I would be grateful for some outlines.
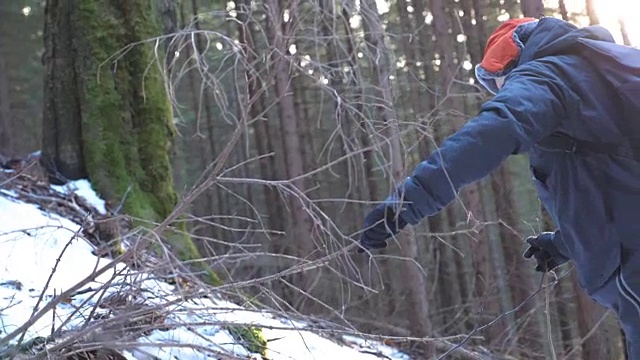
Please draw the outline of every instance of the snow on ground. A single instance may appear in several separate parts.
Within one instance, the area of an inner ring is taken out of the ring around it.
[[[98,196],[93,189],[90,182],[84,178],[79,180],[73,181],[61,186],[57,185],[51,185],[51,188],[63,194],[68,194],[66,193],[72,192],[83,198],[90,205],[100,212],[100,214],[106,214],[106,206],[105,201]]]
[[[138,339],[135,347],[123,354],[129,359],[216,359],[208,350],[246,358],[260,358],[235,341],[229,332],[218,324],[223,323],[251,324],[268,326],[261,331],[268,342],[267,358],[271,360],[333,359],[371,360],[383,358],[394,359],[410,359],[407,355],[384,345],[353,336],[343,336],[340,343],[303,329],[306,324],[243,307],[222,299],[211,297],[180,301],[180,295],[175,286],[151,278],[151,274],[134,274],[130,271],[132,277],[136,277],[136,286],[145,290],[141,292],[145,305],[163,304],[176,299],[164,321],[166,325]],[[75,237],[79,225],[59,216],[43,212],[37,206],[19,201],[11,191],[1,190],[0,195],[0,338],[16,329],[31,317],[37,304],[39,310],[56,295],[69,288],[108,262],[92,254],[92,245],[80,238]],[[24,341],[40,336],[47,337],[67,319],[71,319],[62,329],[73,329],[83,324],[95,305],[96,291],[85,291],[58,305],[53,312],[44,316],[31,327],[25,336]],[[90,182],[82,180],[54,189],[63,193],[74,191],[104,214],[104,202],[92,191]],[[113,277],[113,272],[107,272],[84,288],[98,288]],[[130,283],[129,277],[119,277],[115,282]],[[108,294],[118,292],[116,284],[109,288]],[[126,270],[123,264],[115,270]]]

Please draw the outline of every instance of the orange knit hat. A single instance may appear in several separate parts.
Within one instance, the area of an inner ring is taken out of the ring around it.
[[[501,71],[512,61],[518,58],[520,50],[516,43],[513,35],[515,30],[520,24],[536,21],[538,20],[534,18],[521,18],[517,19],[510,19],[501,24],[492,34],[489,38],[485,50],[485,54],[481,63],[481,66],[488,71],[494,73]]]
[[[524,17],[526,18],[510,19],[504,22],[492,33],[487,42],[484,56],[481,63],[476,66],[476,76],[480,82],[492,92],[496,93],[495,79],[505,76],[511,64],[519,58],[521,50],[523,46],[523,39],[517,38],[523,31],[517,29],[521,26],[528,23],[537,22],[536,18]],[[528,29],[533,27],[526,26]]]

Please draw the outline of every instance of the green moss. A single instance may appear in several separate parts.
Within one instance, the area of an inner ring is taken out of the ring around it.
[[[262,332],[262,329],[254,326],[248,326],[232,325],[225,328],[237,342],[241,344],[250,352],[262,355],[263,359],[267,359],[267,341]]]
[[[224,282],[223,281],[215,271],[208,269],[206,269],[205,281],[210,284],[214,286],[220,286],[224,284]]]
[[[119,204],[127,193],[123,208],[124,212],[139,220],[134,225],[147,227],[166,218],[172,211],[178,200],[174,187],[169,154],[170,144],[175,134],[171,105],[165,89],[162,71],[157,67],[164,62],[155,58],[154,43],[140,43],[162,34],[151,2],[143,0],[122,1],[102,0],[79,1],[74,14],[78,26],[77,33],[82,35],[73,40],[78,51],[75,70],[80,80],[80,88],[84,153],[87,172],[96,190],[113,204]],[[181,260],[193,260],[201,258],[197,248],[185,231],[184,224],[177,225],[178,233],[163,234],[169,246]],[[206,276],[206,280],[219,285],[220,279],[215,274]],[[136,43],[123,52],[124,47]]]
[[[137,100],[132,98],[134,83],[131,73],[132,65],[138,59],[127,55],[117,62],[117,66],[105,61],[126,45],[126,31],[114,11],[108,11],[103,1],[87,1],[79,3],[78,10],[79,23],[86,37],[78,47],[90,50],[83,53],[77,67],[84,86],[82,109],[85,163],[91,180],[102,195],[118,203],[129,187],[133,186],[124,205],[124,211],[135,217],[156,221],[157,215],[151,203],[149,195],[143,192],[137,180],[143,172],[137,152],[137,147],[133,121],[137,114],[132,111],[132,103]]]

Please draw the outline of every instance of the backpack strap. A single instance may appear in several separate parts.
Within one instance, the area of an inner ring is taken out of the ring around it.
[[[640,162],[640,147],[634,147],[630,149],[621,144],[613,143],[609,143],[595,142],[576,139],[565,134],[561,133],[554,133],[539,141],[535,146],[544,151],[569,153],[588,154],[604,154],[614,156],[631,158]]]

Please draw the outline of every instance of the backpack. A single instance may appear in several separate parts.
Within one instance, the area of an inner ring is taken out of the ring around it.
[[[549,151],[578,152],[593,152],[597,153],[631,157],[640,163],[640,49],[609,42],[584,38],[578,39],[573,50],[595,65],[601,74],[615,91],[622,112],[622,116],[617,123],[620,133],[628,135],[629,145],[593,142],[574,139],[564,134],[553,133],[539,142],[538,146]]]

